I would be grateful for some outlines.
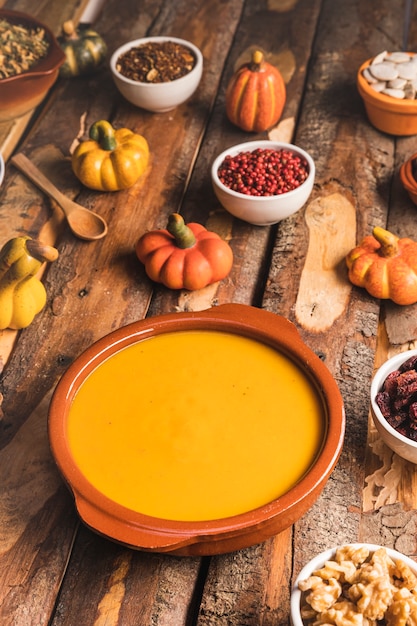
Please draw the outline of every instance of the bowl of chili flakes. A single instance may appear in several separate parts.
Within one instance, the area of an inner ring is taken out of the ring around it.
[[[12,120],[20,117],[34,109],[40,104],[58,77],[59,68],[65,60],[65,54],[59,45],[52,31],[44,24],[34,17],[22,12],[5,9],[0,9],[0,48],[3,52],[0,62],[0,122]]]
[[[153,112],[163,112],[170,111],[186,101],[194,94],[201,80],[203,68],[203,57],[199,48],[190,42],[179,38],[171,37],[158,36],[143,38],[131,41],[121,46],[115,50],[110,59],[110,67],[115,84],[122,96],[132,104],[140,108]]]
[[[385,444],[401,457],[413,463],[417,463],[417,349],[402,352],[388,359],[377,371],[371,383],[371,412],[374,424],[381,438]]]

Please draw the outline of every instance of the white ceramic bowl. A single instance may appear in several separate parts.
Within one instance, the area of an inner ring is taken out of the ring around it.
[[[134,105],[152,112],[165,112],[173,109],[190,98],[197,88],[201,80],[203,68],[203,57],[201,52],[195,45],[188,41],[179,38],[159,36],[160,37],[150,37],[133,40],[116,49],[110,60],[110,67],[115,84],[124,98]],[[189,73],[182,77],[173,81],[158,83],[145,83],[130,79],[122,75],[116,68],[117,61],[122,54],[134,47],[151,42],[163,42],[172,41],[189,48],[193,53],[196,59],[195,65]]]
[[[306,564],[297,577],[292,590],[291,597],[291,620],[292,626],[305,626],[300,612],[303,593],[298,587],[298,582],[302,580],[306,580],[312,573],[325,565],[325,562],[334,558],[337,548],[331,548],[319,554]],[[385,547],[388,556],[395,560],[402,560],[417,576],[417,563],[412,559],[395,550]],[[356,544],[342,544],[345,545],[351,545],[357,547],[367,547],[371,554],[383,546],[365,543],[358,543]]]
[[[377,371],[371,383],[371,413],[376,428],[380,436],[387,446],[403,458],[413,463],[417,463],[417,443],[396,431],[383,416],[376,402],[376,395],[381,389],[385,380],[389,373],[397,369],[403,363],[411,357],[417,355],[417,350],[410,350],[400,353],[387,360]]]
[[[216,157],[212,165],[211,172],[212,183],[216,197],[225,209],[236,217],[252,224],[262,226],[275,224],[293,214],[303,207],[310,195],[313,187],[315,176],[315,165],[313,159],[307,152],[295,145],[286,143],[267,140],[261,140],[239,144],[229,148]],[[219,168],[227,155],[235,156],[241,152],[252,151],[258,148],[263,149],[286,149],[305,158],[309,168],[309,176],[302,185],[295,189],[279,195],[269,196],[253,196],[240,193],[229,188],[220,181],[218,174]]]

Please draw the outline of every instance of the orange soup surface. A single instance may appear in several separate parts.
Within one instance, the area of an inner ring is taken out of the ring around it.
[[[134,511],[159,518],[183,521],[198,521],[218,519],[246,512],[269,502],[288,491],[308,470],[319,451],[326,426],[325,408],[309,377],[290,359],[272,348],[257,341],[230,333],[207,330],[191,330],[165,333],[134,343],[108,358],[87,377],[77,392],[68,415],[67,425],[70,449],[76,464],[89,482],[110,499]]]

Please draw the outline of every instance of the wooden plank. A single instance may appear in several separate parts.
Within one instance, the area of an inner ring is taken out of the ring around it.
[[[177,3],[150,3],[138,13],[136,2],[112,3],[105,10],[98,25],[113,49],[135,32],[181,33],[203,47],[207,68],[200,89],[190,103],[165,116],[136,111],[118,96],[106,67],[96,78],[57,85],[54,106],[47,109],[23,147],[68,193],[108,218],[111,236],[91,245],[74,240],[46,199],[16,173],[9,170],[0,210],[9,232],[27,232],[57,241],[61,257],[45,273],[49,304],[33,325],[19,335],[2,377],[3,408],[0,471],[4,479],[0,524],[5,530],[0,550],[0,616],[3,624],[72,626],[76,614],[79,624],[208,624],[240,626],[288,622],[290,582],[311,555],[341,541],[370,538],[412,551],[414,520],[413,502],[405,498],[415,479],[408,469],[399,489],[400,502],[387,502],[362,514],[363,487],[379,463],[366,446],[376,439],[368,426],[369,386],[376,348],[378,360],[391,346],[378,324],[379,302],[347,284],[342,255],[353,240],[367,234],[374,224],[393,219],[400,204],[390,198],[391,174],[398,166],[398,155],[409,147],[370,128],[354,86],[356,69],[365,58],[401,40],[402,28],[397,10],[387,0],[372,4],[348,0],[341,6],[319,0],[247,2]],[[112,544],[78,525],[70,497],[60,481],[47,448],[45,423],[49,396],[60,374],[85,346],[112,329],[146,315],[181,309],[195,309],[233,300],[261,306],[294,320],[306,342],[324,359],[342,388],[348,419],[345,451],[321,498],[296,526],[259,546],[211,559],[184,559],[134,552]],[[293,138],[315,156],[318,182],[306,209],[275,228],[255,228],[228,217],[214,199],[208,175],[211,160],[222,148],[250,137],[227,123],[224,113],[224,88],[236,62],[258,42],[282,63],[288,77],[288,101],[283,121],[269,136]],[[163,226],[168,213],[180,208],[186,217],[202,221],[231,241],[236,259],[230,278],[197,294],[177,293],[150,285],[132,252],[135,239],[150,226]],[[152,163],[145,179],[135,188],[115,195],[81,191],[69,168],[69,147],[93,120],[106,117],[144,133],[151,145]],[[324,294],[309,287],[309,269],[316,264],[329,281],[323,280]],[[233,40],[243,6],[242,24]],[[38,337],[49,337],[49,344],[39,343]],[[52,604],[60,591],[55,613]],[[234,42],[230,54],[226,42]]]

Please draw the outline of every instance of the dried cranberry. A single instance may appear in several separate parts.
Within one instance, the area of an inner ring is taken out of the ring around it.
[[[402,364],[401,365],[398,370],[400,372],[404,372],[408,370],[416,370],[417,372],[417,356],[413,356],[408,359]]]

